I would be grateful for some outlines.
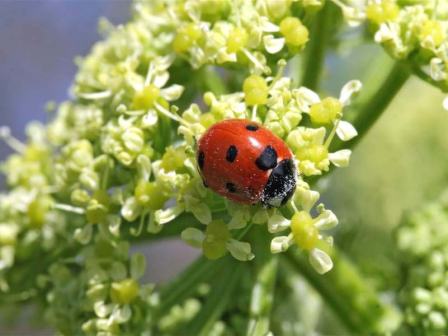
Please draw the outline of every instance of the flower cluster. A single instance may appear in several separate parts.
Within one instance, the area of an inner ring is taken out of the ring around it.
[[[365,10],[366,17],[369,22],[374,33],[374,39],[386,49],[390,55],[399,60],[404,60],[410,64],[416,74],[444,91],[448,91],[448,7],[446,2],[434,0],[426,1],[405,1],[399,2],[391,0],[369,1]]]
[[[134,254],[128,261],[128,242],[111,242],[100,238],[93,244],[83,249],[78,255],[76,259],[61,260],[51,265],[48,275],[41,275],[38,279],[38,286],[44,289],[49,288],[46,297],[50,307],[45,311],[45,317],[64,334],[80,334],[93,335],[102,333],[111,335],[132,332],[142,332],[149,329],[153,323],[151,312],[158,302],[157,294],[153,293],[153,286],[149,284],[141,285],[137,282],[143,274],[146,264],[144,256],[140,254]]]
[[[357,26],[366,22],[368,31],[376,43],[380,44],[392,57],[408,67],[411,72],[432,85],[438,87],[444,92],[448,92],[448,6],[446,1],[432,0],[405,0],[401,1],[391,0],[369,0],[363,1],[347,0],[343,1],[333,0],[335,4],[339,6],[345,18],[350,25]],[[444,107],[448,110],[448,97],[444,102]]]
[[[446,280],[448,272],[448,251],[447,247],[448,239],[448,214],[447,210],[448,204],[448,199],[446,194],[438,200],[406,216],[399,228],[396,237],[397,245],[402,256],[402,263],[406,271],[404,279],[404,288],[401,294],[401,302],[405,310],[406,323],[412,328],[426,335],[439,335],[448,333],[448,322],[446,317],[448,313],[448,286]]]

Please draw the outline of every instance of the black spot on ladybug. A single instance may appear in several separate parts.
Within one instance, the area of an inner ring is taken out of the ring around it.
[[[263,205],[267,206],[271,206],[278,207],[286,203],[291,197],[294,193],[296,186],[296,173],[294,165],[292,160],[288,159],[280,162],[276,168],[272,170],[267,183],[263,191],[261,201]]]
[[[247,130],[252,131],[257,131],[259,127],[256,125],[252,124],[248,124],[246,127]]]
[[[197,161],[198,161],[199,168],[202,170],[203,170],[204,164],[205,156],[204,152],[200,151],[198,155]]]
[[[235,184],[234,184],[230,182],[228,182],[227,184],[226,182],[226,187],[227,191],[231,193],[235,193],[236,192],[236,188]]]
[[[235,161],[236,157],[237,157],[238,151],[236,147],[237,146],[231,145],[228,149],[226,155],[226,160],[231,163]]]
[[[277,164],[277,154],[275,150],[272,146],[267,146],[256,160],[255,162],[258,168],[262,170],[268,170],[274,168]]]

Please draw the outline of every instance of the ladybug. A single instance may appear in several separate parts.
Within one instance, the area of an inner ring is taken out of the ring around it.
[[[260,203],[266,207],[278,207],[286,203],[294,193],[296,186],[296,170],[291,151],[284,142],[270,131],[259,124],[248,120],[240,119],[224,120],[215,124],[208,129],[198,142],[197,163],[205,186],[210,188],[217,193],[233,201],[244,204],[255,204]]]

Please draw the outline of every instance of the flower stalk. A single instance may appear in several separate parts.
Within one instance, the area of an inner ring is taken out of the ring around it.
[[[358,136],[347,143],[343,143],[337,140],[333,145],[334,150],[348,147],[353,148],[367,133],[384,112],[410,77],[411,73],[405,64],[391,60],[387,55],[381,55],[366,76],[364,80],[366,84],[353,106],[347,113],[347,119],[351,122],[358,132]]]
[[[326,303],[331,307],[334,312],[349,330],[356,334],[382,333],[382,334],[394,331],[399,325],[401,321],[401,317],[396,308],[379,300],[378,295],[365,280],[354,264],[349,261],[346,257],[334,247],[332,253],[332,258],[335,262],[335,266],[332,271],[324,275],[319,275],[312,269],[304,256],[297,250],[291,250],[286,253],[284,261],[295,270],[300,272],[307,280],[318,292]]]
[[[301,81],[302,85],[312,90],[318,90],[325,65],[325,58],[329,45],[330,39],[334,34],[337,26],[336,22],[338,14],[338,7],[334,5],[331,1],[326,1],[322,10],[318,12],[312,22],[312,26],[310,34],[310,40],[305,52],[302,66],[303,72]]]
[[[274,300],[275,288],[279,265],[278,256],[274,256],[266,249],[263,251],[259,251],[261,246],[266,246],[269,240],[269,236],[264,232],[257,230],[257,234],[258,248],[255,252],[258,252],[259,257],[255,262],[255,280],[252,287],[251,300],[249,311],[250,318],[247,327],[246,336],[262,336],[267,335],[270,331],[271,320],[270,316]]]

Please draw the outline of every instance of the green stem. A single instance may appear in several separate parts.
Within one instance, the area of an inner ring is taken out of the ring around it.
[[[162,288],[160,292],[161,299],[161,303],[157,312],[157,316],[162,316],[168,312],[173,306],[182,302],[193,295],[197,290],[197,286],[202,283],[208,281],[210,277],[215,275],[222,267],[225,259],[227,258],[216,261],[207,260],[203,257],[200,257],[183,272],[171,282]]]
[[[274,292],[278,268],[278,256],[272,254],[269,248],[271,236],[264,227],[255,227],[252,231],[251,240],[251,244],[254,248],[254,252],[257,257],[255,259],[255,278],[253,283],[249,313],[249,319],[246,334],[248,336],[264,336],[268,334],[270,330],[270,318],[274,297]]]
[[[222,77],[223,77],[223,74],[220,74],[217,67],[206,66],[202,70],[203,88],[203,92],[209,91],[214,93],[217,96],[225,94],[229,91],[226,84]]]
[[[302,85],[312,90],[317,91],[319,87],[320,81],[324,66],[326,52],[329,40],[334,32],[335,31],[334,18],[337,10],[337,7],[332,3],[328,1],[323,8],[317,15],[312,25],[310,35],[310,40],[305,51],[303,67]]]
[[[170,310],[175,305],[194,295],[198,285],[203,282],[208,282],[212,279],[216,279],[218,272],[223,269],[232,269],[225,265],[229,264],[229,259],[235,261],[229,256],[227,256],[218,260],[208,260],[204,257],[200,257],[184,271],[171,282],[163,287],[160,292],[161,300],[161,304],[157,312],[157,316],[162,316]],[[252,225],[247,225],[247,227],[239,231],[235,237],[240,240],[251,229]],[[225,277],[225,275],[221,275],[220,277]]]
[[[344,148],[353,148],[367,133],[386,109],[397,94],[409,78],[411,73],[406,65],[393,61],[386,55],[378,58],[377,62],[373,65],[369,74],[364,78],[363,82],[367,84],[362,91],[356,102],[348,112],[345,119],[351,122],[358,132],[358,136],[346,144],[338,140],[333,143],[332,149],[336,150]]]
[[[373,289],[363,278],[354,264],[353,264],[344,256],[335,249],[332,254],[332,258],[335,266],[330,272],[324,275],[317,274],[303,254],[296,249],[291,249],[285,254],[286,262],[292,267],[302,274],[307,280],[320,294],[325,302],[332,308],[334,312],[346,326],[347,328],[355,334],[384,333],[393,332],[399,325],[401,321],[401,316],[395,308],[380,301],[377,294]]]
[[[231,257],[227,257],[218,272],[215,273],[215,280],[211,284],[212,288],[204,304],[199,312],[194,318],[186,327],[182,332],[186,335],[208,336],[210,333],[215,323],[220,317],[225,309],[229,301],[233,296],[244,270],[242,263],[231,259]]]
[[[274,298],[274,291],[278,266],[278,260],[277,256],[272,256],[272,255],[265,259],[262,265],[258,270],[256,281],[252,291],[250,310],[250,319],[248,323],[246,336],[264,336],[268,334],[270,330],[270,315]]]
[[[435,87],[439,88],[443,92],[448,92],[448,84],[444,81],[437,81],[432,78],[428,75],[416,64],[411,61],[407,64],[412,68],[413,75],[414,74],[422,80],[430,84]]]

